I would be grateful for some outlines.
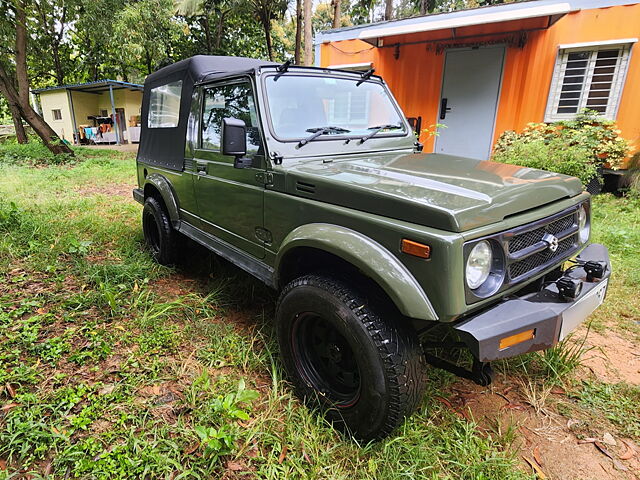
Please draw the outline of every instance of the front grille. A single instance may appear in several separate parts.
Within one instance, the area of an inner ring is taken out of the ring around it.
[[[468,256],[474,245],[481,240],[490,240],[494,249],[504,255],[498,255],[494,260],[494,270],[505,277],[496,290],[474,291],[467,288],[464,294],[468,305],[497,294],[559,265],[565,260],[577,253],[581,245],[579,236],[578,217],[577,212],[581,205],[576,205],[548,217],[479,239],[474,240],[465,244],[465,256]],[[557,240],[557,249],[552,250]]]
[[[520,234],[517,234],[509,241],[508,248],[509,253],[512,254],[531,246],[540,241],[545,233],[549,233],[556,235],[569,229],[576,224],[575,213],[571,214],[553,221],[546,225]]]
[[[571,250],[577,244],[578,238],[578,234],[574,234],[558,242],[558,249],[554,252],[552,252],[548,249],[534,254],[519,261],[517,261],[509,265],[509,275],[512,280],[524,275],[529,272],[542,265],[549,264],[555,260],[560,258],[567,252]],[[544,232],[537,238],[539,240]]]

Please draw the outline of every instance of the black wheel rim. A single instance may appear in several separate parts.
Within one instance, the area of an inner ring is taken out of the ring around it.
[[[147,243],[153,255],[156,256],[160,253],[160,230],[158,225],[153,215],[149,213],[145,213],[143,220],[143,227]]]
[[[293,324],[292,343],[294,357],[297,369],[306,382],[322,396],[326,398],[335,406],[341,408],[347,408],[353,406],[357,401],[360,395],[361,381],[360,373],[353,349],[347,340],[334,325],[319,315],[311,312],[298,314]]]

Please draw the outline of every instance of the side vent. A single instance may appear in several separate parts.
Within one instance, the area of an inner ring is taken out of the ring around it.
[[[297,191],[306,193],[310,194],[314,194],[316,190],[316,186],[313,184],[308,183],[299,181],[297,181],[296,184],[296,189]]]
[[[184,161],[183,170],[186,171],[194,171],[195,169],[195,165],[194,160],[189,158],[185,158]]]

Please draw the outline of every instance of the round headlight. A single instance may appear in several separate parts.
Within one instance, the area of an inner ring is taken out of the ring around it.
[[[585,205],[581,205],[577,212],[578,218],[579,236],[581,244],[588,241],[590,233],[590,223],[588,218],[588,214]]]
[[[492,250],[489,242],[484,240],[477,243],[471,251],[467,260],[465,272],[466,276],[466,282],[470,289],[474,290],[478,288],[486,281],[490,274],[493,257]]]

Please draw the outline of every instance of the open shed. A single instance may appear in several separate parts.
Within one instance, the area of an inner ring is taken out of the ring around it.
[[[111,143],[116,144],[140,142],[140,119],[143,85],[113,80],[100,80],[92,82],[50,87],[33,90],[40,112],[45,120],[63,140],[75,144]]]

